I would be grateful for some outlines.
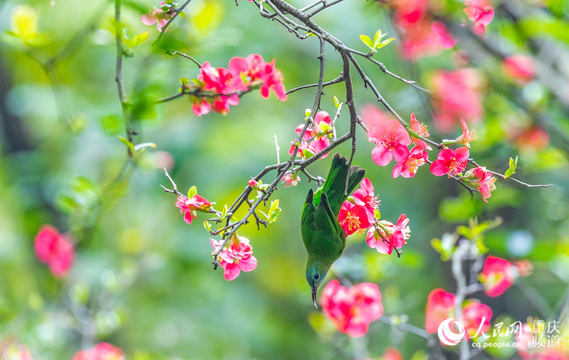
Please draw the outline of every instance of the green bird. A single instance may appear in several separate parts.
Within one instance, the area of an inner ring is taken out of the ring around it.
[[[349,195],[359,184],[365,175],[365,170],[355,166],[350,167],[345,157],[336,153],[333,158],[330,170],[325,182],[315,193],[310,189],[307,195],[303,208],[301,219],[301,233],[308,256],[306,267],[306,279],[312,290],[312,298],[316,308],[316,297],[318,288],[327,274],[331,266],[342,254],[345,248],[346,235],[339,222],[338,218],[339,210]],[[348,186],[346,194],[346,179],[349,174]]]

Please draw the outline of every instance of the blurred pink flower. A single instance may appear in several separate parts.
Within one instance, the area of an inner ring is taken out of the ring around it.
[[[494,17],[494,9],[490,4],[488,0],[467,0],[464,2],[467,7],[463,10],[467,15],[469,19],[475,23],[473,30],[476,34],[480,35],[485,33],[486,27],[490,24]]]
[[[441,150],[438,155],[436,160],[431,164],[430,169],[431,173],[436,176],[449,175],[455,176],[462,172],[466,167],[467,163],[467,159],[469,155],[469,151],[467,147],[461,147],[455,150],[446,148]]]
[[[509,287],[513,285],[515,278],[514,266],[511,262],[504,259],[493,256],[488,256],[485,261],[481,274],[479,276],[481,283],[484,285],[486,294],[491,297],[496,297],[502,295]]]
[[[512,78],[516,79],[519,83],[524,84],[530,82],[534,79],[535,75],[535,67],[533,58],[531,56],[517,55],[506,57],[502,63],[502,69],[504,73]]]
[[[474,141],[477,137],[475,130],[471,130],[470,132],[466,123],[462,117],[461,120],[462,135],[455,139],[456,143],[459,144],[466,145],[464,146],[470,147],[470,142]]]
[[[448,293],[442,289],[438,288],[433,290],[432,290],[428,297],[426,311],[426,326],[425,328],[427,332],[432,334],[436,333],[440,324],[446,319],[454,317],[454,311],[456,302],[454,294]]]
[[[123,351],[119,348],[112,345],[108,343],[102,342],[103,343],[98,343],[95,347],[89,350],[81,350],[75,354],[72,360],[126,360]]]
[[[440,46],[445,49],[451,49],[456,45],[457,41],[453,36],[448,30],[444,23],[439,21],[434,21],[431,26],[431,29],[437,36]]]
[[[50,270],[55,277],[61,278],[65,276],[73,264],[75,254],[73,242],[69,236],[60,233],[53,227],[49,225],[43,225],[36,236],[35,241],[35,251],[38,259],[49,266]]]
[[[481,92],[484,79],[482,75],[478,70],[471,68],[463,68],[451,71],[439,70],[434,73],[431,80],[431,96],[434,108],[434,119],[435,125],[441,132],[451,132],[460,122],[462,117],[469,123],[480,121],[483,111]]]
[[[328,283],[323,291],[321,301],[324,314],[331,320],[340,332],[345,333],[353,337],[359,337],[363,336],[367,333],[370,323],[380,318],[383,313],[383,306],[381,302],[381,295],[378,285],[371,283],[363,283],[347,288],[339,284],[338,280],[334,279]]]
[[[249,272],[254,270],[257,266],[257,260],[253,255],[252,247],[251,247],[247,238],[234,234],[228,246],[225,247],[219,254],[220,261],[219,262],[220,266],[224,269],[224,276],[227,281],[231,281],[238,277],[241,271]],[[209,240],[214,249],[213,252],[217,252],[222,245],[222,241],[217,241],[213,239]]]
[[[477,334],[478,330],[485,333],[490,329],[490,320],[492,316],[492,311],[490,307],[484,304],[480,303],[480,301],[476,299],[469,299],[464,302],[462,311],[463,313],[463,317],[462,322],[465,328],[466,334],[468,339],[481,334]]]
[[[0,359],[5,360],[33,360],[33,359],[29,350],[26,346],[16,343],[10,340],[6,341],[0,339]]]
[[[165,12],[160,8],[153,7],[148,14],[142,15],[141,20],[145,25],[150,25],[157,24],[158,31],[162,31],[162,28],[166,25],[168,21],[171,17],[171,14]],[[165,1],[161,1],[161,6],[165,5]],[[165,32],[169,29],[167,28],[163,31]]]
[[[385,350],[382,357],[383,360],[403,360],[403,358],[400,352],[396,348],[392,347],[389,347],[385,349]]]

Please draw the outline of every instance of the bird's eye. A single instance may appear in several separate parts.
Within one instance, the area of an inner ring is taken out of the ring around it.
[[[314,274],[313,278],[315,279],[313,280],[318,280],[320,276],[319,275],[317,272],[316,274]]]

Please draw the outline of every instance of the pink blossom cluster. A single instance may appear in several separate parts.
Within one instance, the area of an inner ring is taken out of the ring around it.
[[[432,290],[428,297],[426,309],[426,331],[432,334],[436,333],[440,324],[445,320],[451,318],[456,318],[455,309],[456,311],[456,299],[454,294],[448,293],[442,289],[439,288]],[[461,321],[465,328],[467,338],[469,339],[475,336],[479,331],[486,332],[490,329],[490,320],[492,316],[492,311],[490,307],[481,303],[476,299],[468,299],[462,305],[462,311],[463,317]]]
[[[530,56],[518,55],[514,55],[508,57],[503,60],[502,65],[502,71],[508,76],[514,79],[519,83],[523,85],[530,82],[534,79],[535,75],[535,66],[533,58]]]
[[[383,313],[383,306],[381,302],[381,295],[378,285],[371,283],[363,283],[347,288],[342,285],[335,279],[328,283],[322,293],[321,303],[325,316],[331,320],[339,331],[347,334],[353,337],[359,337],[363,336],[367,333],[370,323],[380,318]]]
[[[416,60],[424,56],[438,54],[441,49],[450,49],[454,47],[457,41],[447,28],[443,22],[434,20],[431,14],[431,0],[389,0],[388,3],[394,11],[393,21],[401,37],[401,48],[403,56],[412,60]],[[469,20],[474,23],[473,31],[478,34],[482,34],[486,32],[486,27],[490,24],[494,16],[494,10],[488,0],[464,0],[465,7],[464,10]]]
[[[287,97],[281,72],[275,66],[275,60],[269,63],[265,62],[259,54],[252,54],[245,58],[235,57],[230,60],[228,69],[221,67],[215,68],[208,62],[204,62],[200,68],[200,73],[192,83],[183,83],[183,91],[190,94],[193,112],[197,116],[209,113],[211,109],[224,115],[229,112],[231,106],[239,105],[239,95],[252,89],[260,88],[261,96],[267,98],[272,90],[280,101],[285,101]]]
[[[218,255],[220,259],[219,264],[224,270],[224,276],[227,281],[231,281],[238,277],[241,271],[249,272],[254,270],[257,266],[257,259],[252,255],[253,253],[249,239],[238,235],[234,234],[226,246],[220,251]],[[209,239],[213,249],[214,254],[219,251],[224,241],[217,241],[213,239]]]
[[[90,349],[86,350],[81,350],[75,354],[72,360],[126,360],[123,351],[119,348],[105,342],[96,344],[96,346]]]
[[[396,163],[392,172],[392,177],[402,176],[406,178],[411,178],[415,176],[419,168],[428,161],[428,151],[433,150],[423,139],[430,137],[426,126],[418,121],[414,114],[411,114],[410,122],[408,131],[398,120],[393,119],[373,105],[366,105],[362,111],[362,119],[367,128],[369,141],[376,144],[371,154],[373,161],[380,166],[386,166],[394,159]],[[444,140],[442,144],[455,145],[466,145],[455,149],[444,148],[437,153],[437,158],[431,163],[430,168],[431,173],[436,176],[450,176],[459,177],[481,193],[483,200],[487,201],[495,187],[495,179],[490,172],[483,167],[478,167],[468,170],[463,177],[462,172],[466,170],[469,154],[470,142],[476,139],[475,130],[469,130],[465,120],[460,118],[462,134],[453,140]]]
[[[307,126],[301,140],[300,144],[296,144],[295,141],[291,141],[291,146],[289,150],[289,155],[293,155],[296,148],[297,156],[298,156],[304,159],[311,157],[320,152],[330,145],[330,139],[333,133],[333,127],[330,115],[325,111],[319,111],[314,117],[314,121]],[[299,137],[306,126],[305,124],[301,124],[296,127],[295,131]],[[329,153],[325,153],[321,158],[327,157]]]
[[[57,229],[50,225],[43,225],[39,231],[35,238],[35,252],[38,260],[48,265],[52,273],[55,277],[62,278],[68,273],[73,264],[75,253],[73,242],[71,238],[67,235],[59,233]]]

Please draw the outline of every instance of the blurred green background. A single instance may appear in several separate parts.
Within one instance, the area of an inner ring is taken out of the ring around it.
[[[191,226],[184,223],[171,194],[165,194],[160,185],[171,186],[160,167],[172,160],[170,173],[183,193],[193,185],[219,209],[232,203],[250,178],[277,159],[273,136],[279,141],[281,159],[285,159],[296,126],[304,121],[304,110],[312,106],[315,88],[292,93],[286,102],[261,98],[257,91],[244,97],[226,116],[213,113],[197,118],[186,98],[154,106],[150,101],[177,93],[181,77],[194,78],[199,70],[187,59],[165,54],[165,49],[176,49],[215,66],[225,66],[232,57],[259,53],[267,62],[274,58],[288,89],[318,81],[318,39],[299,40],[278,24],[260,17],[256,6],[246,1],[194,0],[186,10],[187,19],[178,18],[159,45],[152,46],[158,35],[156,28],[143,25],[139,17],[158,3],[150,1],[122,1],[123,22],[136,34],[149,31],[148,41],[131,49],[133,56],[123,59],[123,73],[128,99],[135,102],[135,143],[154,142],[157,146],[132,161],[127,159],[125,146],[117,139],[126,133],[115,82],[116,47],[113,31],[113,2],[39,1],[0,2],[0,98],[2,129],[0,175],[0,339],[15,339],[29,347],[35,359],[70,359],[76,351],[103,339],[123,349],[129,359],[351,359],[351,351],[366,344],[370,355],[377,358],[387,346],[398,346],[406,359],[428,352],[426,340],[379,322],[373,323],[366,338],[354,340],[336,332],[313,308],[304,275],[305,251],[300,238],[300,212],[307,190],[316,186],[304,177],[297,187],[280,186],[273,199],[279,198],[282,215],[277,222],[259,231],[252,222],[238,232],[250,239],[259,267],[228,283],[220,270],[212,271],[210,236],[203,227],[204,213]],[[484,89],[485,121],[475,126],[480,138],[472,144],[471,154],[480,164],[504,173],[510,157],[520,156],[516,177],[532,184],[553,183],[549,189],[529,189],[501,180],[487,205],[451,180],[433,177],[425,167],[413,179],[391,178],[391,167],[377,167],[371,160],[372,145],[361,129],[354,163],[366,168],[380,198],[382,218],[395,222],[402,212],[410,218],[411,236],[401,258],[382,255],[366,246],[364,235],[351,235],[345,254],[333,269],[354,282],[369,281],[380,284],[386,316],[408,315],[408,323],[424,328],[426,297],[434,287],[455,290],[449,263],[443,262],[429,242],[475,217],[482,221],[502,217],[503,225],[487,234],[486,242],[491,254],[509,259],[528,258],[534,265],[534,273],[498,299],[475,295],[494,309],[494,316],[505,313],[522,322],[529,316],[558,317],[567,296],[569,277],[569,224],[567,147],[567,113],[538,82],[522,90],[534,110],[545,113],[558,131],[550,133],[552,144],[540,149],[510,143],[507,134],[513,123],[529,123],[533,121],[508,99],[512,84],[505,83],[497,63],[482,58],[481,66],[489,81]],[[376,2],[346,1],[318,14],[314,20],[349,46],[366,52],[358,34],[373,35],[378,28],[395,35],[387,12]],[[74,267],[64,280],[55,279],[44,264],[38,263],[33,250],[34,238],[41,224],[51,224],[74,237],[77,251]],[[406,119],[413,111],[422,122],[432,125],[428,96],[383,74],[365,61],[360,61],[385,98]],[[412,64],[401,59],[395,42],[375,54],[390,70],[425,86],[435,69],[454,68],[451,50]],[[46,34],[44,45],[30,47],[8,34],[12,11],[26,3],[38,14],[38,30]],[[507,44],[521,46],[507,19],[496,18],[488,30]],[[336,78],[342,63],[332,47],[326,48],[326,79]],[[326,88],[321,109],[335,113],[333,95],[345,97],[342,84]],[[357,106],[375,102],[374,95],[355,80]],[[522,291],[539,293],[549,314],[542,314]],[[329,166],[329,158],[309,167],[311,174],[325,176]],[[337,122],[339,135],[348,129],[346,112]],[[61,54],[54,66],[44,64],[53,55]],[[432,130],[434,140],[457,135],[438,134]],[[350,146],[345,144],[336,150],[349,155]],[[275,179],[272,172],[263,182]],[[308,1],[293,1],[300,7]]]

